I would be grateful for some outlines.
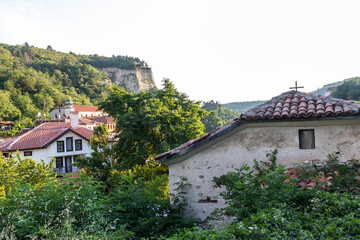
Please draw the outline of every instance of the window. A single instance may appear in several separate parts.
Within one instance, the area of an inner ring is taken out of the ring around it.
[[[72,157],[70,156],[66,157],[65,158],[65,171],[66,173],[71,172],[72,172]]]
[[[73,138],[71,137],[67,137],[66,140],[66,151],[68,152],[69,151],[73,151]]]
[[[75,142],[75,150],[77,151],[82,150],[82,140],[80,139],[76,139]]]
[[[10,157],[9,153],[3,153],[3,155],[5,158],[9,158]]]
[[[57,152],[64,152],[64,141],[57,141]]]
[[[56,160],[56,168],[62,168],[63,166],[63,158],[61,157],[57,157]]]
[[[314,129],[305,129],[303,130],[299,130],[299,148],[302,149],[315,149],[315,138]]]
[[[32,156],[32,151],[26,151],[25,153],[24,151],[24,156]]]

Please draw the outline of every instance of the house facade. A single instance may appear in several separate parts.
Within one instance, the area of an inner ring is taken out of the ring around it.
[[[322,162],[327,160],[327,155],[333,153],[338,155],[341,161],[346,161],[353,158],[360,159],[360,115],[359,106],[355,102],[299,92],[291,91],[275,97],[269,101],[252,109],[226,124],[199,138],[190,141],[170,151],[157,156],[157,160],[169,166],[169,174],[170,192],[175,194],[176,183],[184,176],[191,185],[187,190],[186,199],[189,205],[185,213],[186,217],[194,215],[203,219],[210,215],[213,210],[225,207],[225,201],[220,196],[221,189],[214,189],[212,181],[214,177],[220,176],[239,168],[245,164],[253,167],[253,159],[264,160],[266,154],[278,148],[277,163],[287,166],[310,162]]]
[[[0,144],[0,151],[3,155],[8,156],[19,151],[20,157],[29,157],[37,161],[43,161],[48,164],[53,159],[55,158],[54,169],[60,176],[70,172],[77,172],[78,168],[72,165],[78,156],[90,157],[92,151],[90,143],[90,139],[93,135],[93,131],[79,125],[78,117],[76,112],[71,113],[71,122],[44,122],[19,136]]]
[[[64,106],[57,107],[52,109],[49,114],[55,119],[61,119],[65,118],[70,115],[70,113],[75,111],[79,112],[79,117],[95,117],[106,116],[108,115],[102,111],[104,110],[99,110],[97,106],[79,105],[74,105],[72,101],[68,99],[65,104]]]

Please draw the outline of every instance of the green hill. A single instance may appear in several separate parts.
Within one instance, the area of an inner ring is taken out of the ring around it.
[[[105,57],[97,55],[79,55],[72,53],[64,53],[53,50],[51,46],[46,49],[37,48],[28,44],[14,46],[0,43],[0,101],[2,105],[0,109],[0,120],[9,120],[34,119],[38,112],[43,112],[44,107],[47,114],[54,106],[60,106],[70,97],[75,104],[95,105],[106,97],[106,91],[107,85],[103,84],[103,80],[108,77],[106,73],[100,72],[95,68],[112,67],[116,67],[122,69],[134,69],[138,67],[147,67],[147,63],[137,58],[125,56],[119,56]]]
[[[230,109],[234,111],[239,113],[243,113],[252,108],[265,102],[265,99],[264,101],[258,100],[259,101],[254,101],[238,102],[234,102],[223,104],[224,106],[225,107]]]

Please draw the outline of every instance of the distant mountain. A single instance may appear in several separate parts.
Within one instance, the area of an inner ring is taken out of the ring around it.
[[[257,100],[259,101],[254,101],[238,102],[234,102],[223,104],[223,106],[232,110],[236,112],[243,113],[252,108],[265,102],[267,100]]]
[[[252,101],[238,102],[234,102],[223,104],[223,106],[232,110],[240,113],[244,113],[248,110],[261,104],[267,101],[268,100],[259,100],[257,101]],[[316,94],[326,96],[328,96],[334,91],[336,87],[340,85],[346,81],[352,79],[353,78],[347,79],[340,81],[324,85],[323,87],[309,93]]]

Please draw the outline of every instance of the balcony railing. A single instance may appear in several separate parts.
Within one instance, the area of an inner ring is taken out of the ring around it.
[[[68,173],[72,173],[80,171],[78,170],[80,169],[76,166],[67,166],[69,167],[54,168],[52,169],[56,172],[58,176],[62,176],[67,174]]]

